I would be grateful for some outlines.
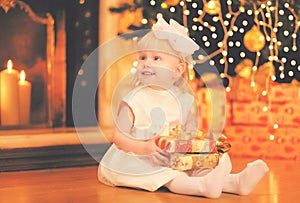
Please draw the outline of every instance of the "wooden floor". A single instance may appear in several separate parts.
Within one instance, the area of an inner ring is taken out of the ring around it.
[[[101,202],[120,203],[118,202],[143,203],[181,203],[185,202],[192,203],[197,202],[248,203],[290,203],[299,202],[300,192],[300,163],[295,161],[270,160],[266,160],[271,170],[263,179],[251,194],[247,196],[240,196],[223,193],[219,199],[209,199],[201,197],[187,196],[174,194],[169,192],[165,189],[161,189],[156,192],[149,192],[125,188],[114,188],[103,185],[98,182],[96,175],[97,167],[95,166],[76,168],[55,169],[17,172],[8,172],[0,173],[0,202],[7,202],[11,203],[15,202],[20,203],[72,202],[85,203]],[[246,159],[232,158],[233,166],[233,171],[238,171],[244,167],[247,162],[252,161],[252,159]]]

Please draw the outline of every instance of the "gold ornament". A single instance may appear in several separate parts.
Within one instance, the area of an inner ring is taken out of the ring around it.
[[[258,27],[254,25],[245,35],[244,38],[244,44],[247,49],[252,52],[257,52],[261,50],[265,45],[265,38],[264,34],[260,31]]]
[[[205,12],[206,12],[211,15],[218,15],[216,14],[220,13],[221,9],[221,6],[219,0],[211,0],[207,2],[204,6],[204,8]]]
[[[166,0],[166,4],[170,6],[174,6],[179,5],[177,4],[181,1],[179,0]]]

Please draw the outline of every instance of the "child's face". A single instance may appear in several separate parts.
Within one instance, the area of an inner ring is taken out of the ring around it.
[[[145,85],[154,86],[166,89],[170,88],[174,83],[174,82],[178,80],[185,70],[185,63],[183,62],[177,57],[173,55],[161,52],[155,51],[140,51],[139,54],[138,73],[138,77],[141,83]]]

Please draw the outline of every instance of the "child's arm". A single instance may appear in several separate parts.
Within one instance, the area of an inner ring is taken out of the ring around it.
[[[130,133],[133,126],[134,119],[134,115],[131,109],[126,103],[122,103],[116,120],[116,124],[113,141],[117,147],[126,152],[132,152],[139,155],[146,155],[153,154],[158,152],[162,154],[166,153],[155,144],[155,138],[146,141],[138,140],[135,139],[131,137]]]

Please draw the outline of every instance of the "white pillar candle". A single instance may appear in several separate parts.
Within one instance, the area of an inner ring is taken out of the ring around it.
[[[30,122],[30,113],[31,95],[31,84],[30,82],[25,80],[26,75],[23,69],[20,73],[20,79],[18,83],[19,89],[19,116],[20,124],[23,125],[28,125]]]
[[[7,69],[4,70],[0,72],[1,80],[0,78],[1,84],[1,125],[3,126],[18,125],[19,123],[19,110],[18,105],[19,107],[18,90],[18,71],[17,71],[13,69],[13,65],[11,60],[8,60],[7,65]]]

